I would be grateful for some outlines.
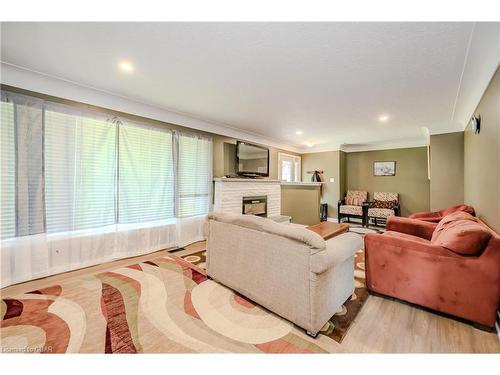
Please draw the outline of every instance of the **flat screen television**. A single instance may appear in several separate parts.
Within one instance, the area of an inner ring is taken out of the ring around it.
[[[236,152],[236,158],[237,174],[240,175],[250,177],[269,176],[269,149],[264,147],[241,141],[237,141]]]

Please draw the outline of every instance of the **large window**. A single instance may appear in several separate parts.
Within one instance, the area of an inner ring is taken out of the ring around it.
[[[116,140],[116,125],[102,116],[93,116],[87,113],[79,113],[63,106],[49,105],[45,112],[45,193],[47,233],[93,228],[113,224],[115,220],[115,192]]]
[[[1,164],[0,199],[1,239],[10,238],[45,232],[56,233],[93,229],[115,224],[143,224],[205,214],[209,211],[212,181],[212,140],[207,137],[174,131],[168,127],[109,116],[99,112],[84,110],[31,97],[2,91],[0,147]]]
[[[123,122],[120,126],[119,137],[119,223],[138,223],[169,219],[174,217],[174,181],[172,143],[172,132],[167,129]]]
[[[199,215],[208,212],[211,198],[212,158],[212,144],[210,140],[196,135],[184,134],[180,133],[178,139],[178,153],[179,157],[178,162],[178,211],[178,216],[183,217]]]

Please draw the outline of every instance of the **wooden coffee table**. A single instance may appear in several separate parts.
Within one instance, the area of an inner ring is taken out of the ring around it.
[[[333,237],[346,232],[349,230],[349,225],[341,223],[341,224],[326,221],[310,226],[306,228],[313,231],[320,235],[325,241]]]

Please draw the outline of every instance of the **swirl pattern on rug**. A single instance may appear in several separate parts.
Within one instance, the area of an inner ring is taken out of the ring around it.
[[[327,351],[317,341],[311,340],[289,322],[271,313],[221,285],[207,279],[203,270],[176,256],[168,256],[96,274],[69,278],[51,287],[2,298],[1,305],[1,352],[84,353],[225,353],[319,353]]]

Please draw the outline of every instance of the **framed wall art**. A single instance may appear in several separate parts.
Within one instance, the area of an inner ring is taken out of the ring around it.
[[[396,170],[396,161],[375,161],[373,167],[373,172],[374,176],[395,176]]]

